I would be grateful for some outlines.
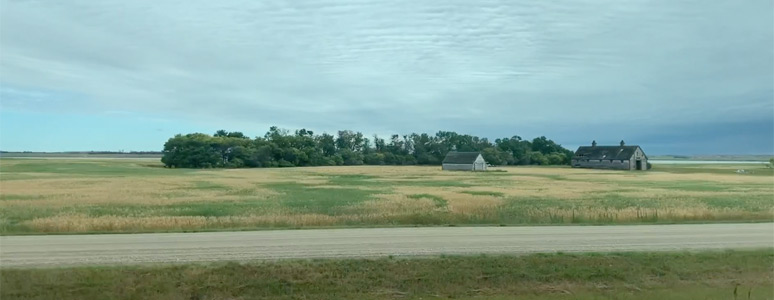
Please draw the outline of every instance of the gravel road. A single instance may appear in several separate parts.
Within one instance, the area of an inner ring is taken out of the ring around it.
[[[751,224],[642,225],[622,226],[549,226],[527,227],[453,227],[290,230],[235,232],[128,234],[24,236],[0,236],[0,266],[5,268],[50,267],[85,265],[98,265],[224,261],[268,260],[284,259],[399,256],[454,254],[565,252],[656,251],[759,248],[774,247],[774,223]]]

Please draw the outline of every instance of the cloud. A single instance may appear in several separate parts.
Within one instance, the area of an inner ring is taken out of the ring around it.
[[[371,132],[397,132],[453,130],[490,136],[520,134],[526,137],[541,135],[570,142],[614,134],[643,138],[658,129],[691,125],[709,129],[718,124],[774,122],[774,8],[771,1],[492,1],[230,1],[221,3],[210,1],[18,1],[2,0],[0,6],[0,83],[4,110],[57,111],[63,109],[46,101],[25,101],[42,97],[23,95],[43,92],[68,104],[66,109],[83,113],[114,111],[150,113],[225,127],[306,127],[321,131],[347,128]]]

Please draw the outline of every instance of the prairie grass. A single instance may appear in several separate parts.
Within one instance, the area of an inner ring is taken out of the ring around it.
[[[771,283],[774,278],[774,255],[771,249],[745,251],[712,252],[579,254],[540,254],[520,256],[448,256],[408,259],[396,258],[325,260],[266,261],[262,262],[65,268],[43,269],[0,269],[0,298],[5,299],[397,299],[684,299],[771,299],[774,293]]]
[[[774,221],[774,174],[762,166],[708,166],[656,165],[654,170],[645,172],[575,169],[563,167],[514,167],[486,173],[442,172],[439,167],[376,166],[219,170],[186,170],[161,168],[160,164],[144,160],[0,159],[0,234],[48,232],[96,232],[182,231],[287,227],[453,225],[476,224],[504,225],[515,224],[610,224],[751,221]],[[735,174],[737,168],[745,168],[752,173]]]

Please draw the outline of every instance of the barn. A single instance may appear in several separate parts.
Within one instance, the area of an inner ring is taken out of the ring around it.
[[[448,153],[442,163],[442,170],[449,170],[472,171],[487,171],[487,164],[480,152],[459,152],[453,151]]]
[[[619,146],[598,146],[595,140],[591,146],[580,146],[572,159],[572,167],[581,168],[609,169],[628,170],[646,170],[651,168],[648,162],[648,158],[640,147],[636,145],[630,146],[625,145],[625,141],[621,141]]]

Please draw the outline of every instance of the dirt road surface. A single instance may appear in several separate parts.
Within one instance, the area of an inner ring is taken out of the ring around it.
[[[402,256],[520,253],[558,252],[663,251],[737,249],[774,247],[774,223],[758,223],[752,224],[641,225],[619,226],[549,226],[527,227],[452,227],[406,228],[335,229],[186,233],[74,235],[24,236],[0,236],[0,267],[9,268],[74,266],[79,265],[99,265],[225,261],[270,260],[282,259]]]

